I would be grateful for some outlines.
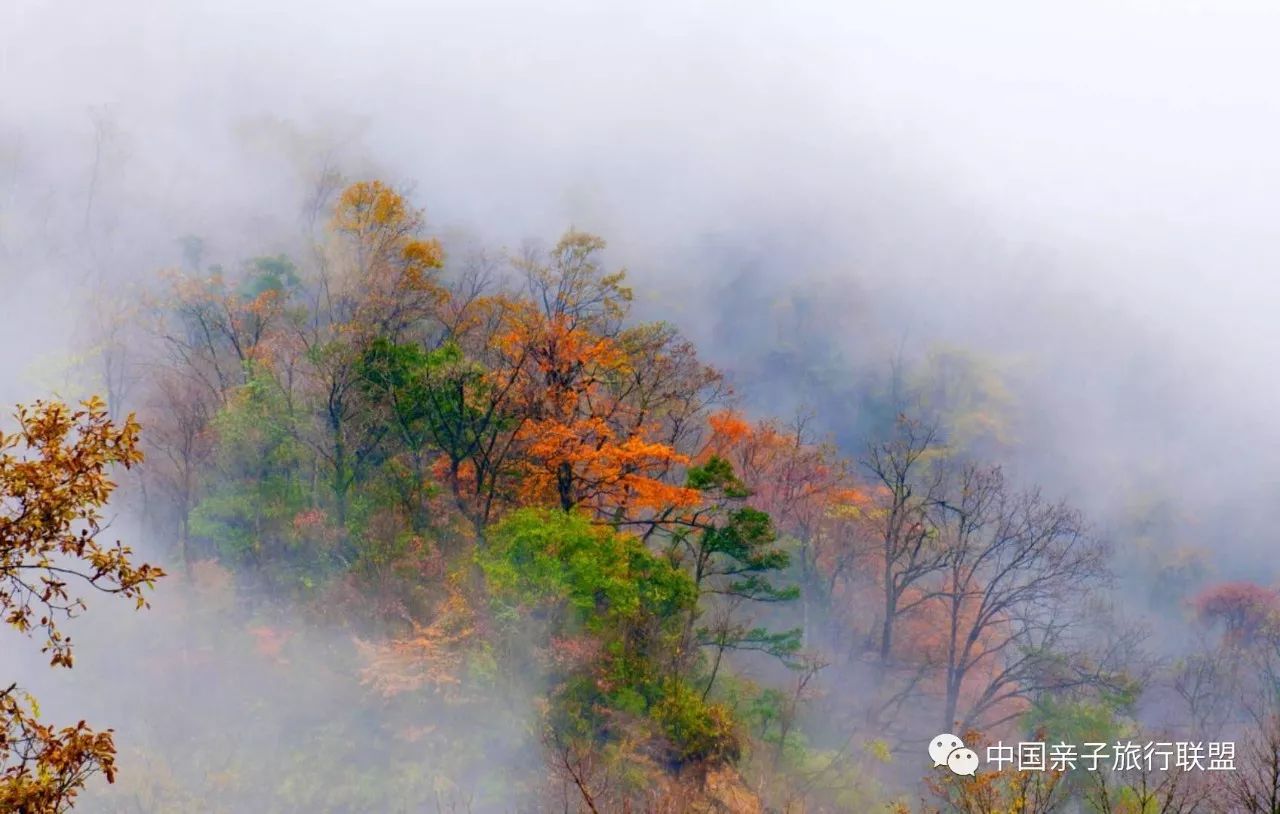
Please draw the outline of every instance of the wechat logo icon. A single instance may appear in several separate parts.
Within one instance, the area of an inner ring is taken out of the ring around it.
[[[928,751],[935,767],[946,766],[956,775],[969,776],[975,776],[979,761],[976,752],[967,748],[959,737],[952,734],[945,733],[937,736],[929,743]]]

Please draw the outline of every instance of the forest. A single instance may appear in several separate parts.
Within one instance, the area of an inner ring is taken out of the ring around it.
[[[325,178],[317,189],[307,253],[210,263],[198,236],[181,241],[184,262],[118,300],[92,357],[105,392],[72,406],[55,400],[20,408],[0,441],[5,510],[1,600],[9,623],[58,670],[74,666],[65,620],[114,593],[137,610],[75,640],[100,660],[127,627],[151,643],[129,665],[138,682],[181,688],[175,696],[121,716],[115,731],[45,721],[37,699],[14,683],[4,692],[1,800],[13,812],[324,811],[859,812],[1275,812],[1280,793],[1280,595],[1254,582],[1213,582],[1193,563],[1165,562],[1158,574],[1196,643],[1173,652],[1120,602],[1115,547],[1077,507],[1004,471],[1000,383],[975,360],[939,351],[867,394],[868,434],[854,449],[819,435],[815,414],[757,415],[673,324],[634,318],[628,273],[608,266],[603,238],[570,228],[552,244],[504,253],[471,248],[454,257],[404,192],[383,181]],[[935,733],[956,732],[970,748],[1014,742],[1137,744],[1227,741],[1238,747],[1231,772],[1118,761],[1088,772],[1001,766],[961,778],[925,759]],[[104,513],[109,501],[129,519],[123,545]],[[129,535],[162,542],[147,564]]]
[[[1276,331],[1280,12],[1250,0],[1019,2],[458,0],[0,0],[0,665],[0,814],[1280,814],[1280,585],[1274,513],[1280,480]]]

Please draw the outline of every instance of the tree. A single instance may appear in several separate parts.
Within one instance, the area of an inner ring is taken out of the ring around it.
[[[790,565],[790,554],[776,546],[777,534],[769,515],[745,503],[751,494],[725,459],[713,455],[705,464],[689,469],[687,485],[703,494],[703,504],[688,522],[688,527],[672,534],[668,557],[686,567],[704,603],[690,610],[688,628],[693,645],[710,648],[714,654],[702,695],[705,700],[714,685],[727,650],[760,652],[787,662],[799,652],[801,631],[797,629],[775,632],[739,618],[746,603],[770,603],[791,601],[799,597],[799,587],[774,585],[773,579]],[[709,614],[712,623],[695,628],[696,621]]]
[[[707,411],[732,396],[721,372],[699,360],[695,347],[672,326],[663,322],[650,322],[629,327],[621,331],[616,339],[628,362],[620,374],[608,382],[610,396],[617,407],[607,418],[617,434],[625,436],[642,433],[684,455],[693,455],[703,438]]]
[[[41,635],[52,666],[70,668],[73,663],[72,643],[58,624],[86,607],[71,591],[73,582],[134,601],[139,608],[146,606],[145,594],[164,573],[153,565],[134,563],[129,547],[99,541],[103,510],[115,486],[106,473],[113,464],[131,467],[143,459],[138,444],[139,426],[131,415],[120,426],[112,422],[101,399],[90,398],[77,411],[57,402],[37,402],[31,408],[19,407],[16,416],[20,429],[0,436],[0,603],[6,622],[20,633]],[[115,750],[111,731],[94,732],[83,722],[59,730],[38,722],[34,699],[12,684],[0,693],[0,809],[25,814],[56,814],[69,808],[88,777],[99,771],[113,782]]]
[[[940,543],[931,513],[940,503],[942,483],[937,466],[929,472],[929,456],[936,457],[939,439],[936,428],[900,415],[894,437],[888,441],[871,445],[863,464],[872,477],[878,499],[869,516],[873,527],[872,559],[878,570],[883,602],[878,651],[882,663],[890,661],[895,628],[901,618],[936,597],[932,591],[919,592],[908,600],[908,592],[943,568],[948,556],[947,548]]]
[[[395,345],[380,337],[367,349],[361,362],[360,373],[370,408],[380,410],[394,440],[382,466],[391,473],[404,512],[413,532],[422,533],[427,526],[426,506],[430,485],[430,466],[441,438],[446,437],[465,408],[460,397],[461,388],[448,388],[443,392],[435,386],[439,371],[458,359],[457,346],[450,346],[431,353],[416,344]]]
[[[344,190],[335,206],[329,227],[336,241],[333,247],[333,274],[322,274],[319,311],[334,325],[344,326],[366,338],[381,337],[397,340],[424,319],[434,315],[449,295],[436,278],[444,263],[443,249],[436,239],[423,238],[424,220],[422,212],[411,208],[402,194],[378,181],[354,183]]]
[[[1224,640],[1226,644],[1245,647],[1261,642],[1275,640],[1280,633],[1280,592],[1249,582],[1230,582],[1211,586],[1200,593],[1194,600],[1194,607],[1201,620],[1207,623],[1221,622],[1224,627]]]
[[[979,723],[992,728],[1023,714],[1025,702],[1037,694],[1117,683],[1115,659],[1126,645],[1117,645],[1100,659],[1091,657],[1084,641],[1074,636],[1084,616],[1086,592],[1107,580],[1104,546],[1088,535],[1079,512],[1064,504],[1047,501],[1036,489],[1015,492],[1008,485],[1000,468],[962,465],[939,508],[946,560],[940,589],[943,664],[945,669],[945,709],[941,723],[947,729],[967,729]]]
[[[214,450],[213,430],[210,424],[214,407],[207,392],[190,379],[169,369],[156,374],[154,382],[154,392],[147,406],[151,421],[146,441],[156,465],[149,467],[147,477],[160,485],[162,492],[170,498],[171,509],[176,519],[178,554],[186,575],[190,577],[193,558],[191,547],[191,513],[198,503],[202,476]]]
[[[850,560],[832,566],[830,575],[822,579],[820,560],[841,559],[851,551],[849,536],[831,522],[834,508],[843,503],[862,502],[862,496],[851,481],[847,464],[830,444],[817,442],[810,428],[810,416],[801,413],[786,425],[770,418],[750,424],[736,413],[726,410],[708,416],[709,436],[699,461],[715,455],[728,461],[751,495],[751,504],[770,516],[778,532],[781,545],[795,551],[799,573],[802,637],[808,642],[811,624],[811,608],[831,596],[831,584]]]
[[[205,274],[198,267],[203,255],[203,242],[191,236],[183,241],[191,272],[169,274],[169,290],[153,307],[153,329],[160,341],[162,365],[151,378],[142,405],[149,429],[146,442],[154,464],[144,474],[146,487],[155,484],[172,499],[171,514],[181,562],[189,576],[191,565],[191,513],[199,501],[207,464],[214,452],[212,421],[219,411],[227,409],[252,378],[281,365],[287,326],[294,317],[292,301],[300,284],[293,264],[284,256],[253,258],[235,275],[213,266]],[[278,377],[285,380],[289,371],[277,371]]]
[[[321,262],[311,289],[308,318],[301,324],[298,338],[308,370],[307,383],[317,431],[303,435],[327,469],[337,524],[346,525],[350,489],[363,477],[386,432],[386,423],[374,421],[362,398],[362,363],[371,344],[380,339],[400,343],[432,320],[449,295],[435,278],[443,263],[443,252],[437,240],[422,238],[423,214],[411,208],[401,194],[378,181],[353,183],[339,196],[330,223],[331,241],[325,252],[318,252]]]
[[[202,272],[170,273],[170,293],[157,304],[158,332],[172,366],[186,377],[205,388],[216,403],[223,404],[234,389],[246,382],[251,366],[267,362],[273,344],[277,342],[289,315],[288,304],[299,282],[293,265],[286,257],[261,257],[250,261],[239,274],[229,274],[217,265]]]
[[[570,228],[546,257],[533,250],[526,250],[516,264],[518,271],[522,272],[531,303],[548,321],[558,323],[569,333],[580,329],[608,338],[616,337],[634,296],[632,290],[623,284],[626,276],[625,269],[608,274],[599,267],[599,254],[607,245],[601,237]]]
[[[1082,793],[1083,798],[1097,814],[1128,814],[1132,812],[1158,812],[1162,814],[1193,814],[1203,811],[1211,796],[1210,791],[1197,773],[1177,768],[1162,770],[1159,764],[1117,771],[1102,768],[1098,771],[1088,773],[1089,784]]]
[[[242,566],[251,565],[255,576],[269,581],[279,579],[281,566],[303,571],[303,581],[307,576],[306,569],[322,565],[330,551],[290,551],[298,515],[308,508],[301,462],[302,449],[297,439],[298,418],[272,380],[266,376],[250,374],[248,381],[229,395],[227,404],[211,419],[210,428],[218,440],[210,480],[191,516],[192,536],[211,543],[224,559]]]
[[[524,610],[522,615],[545,621],[553,637],[585,637],[595,643],[593,659],[572,661],[552,671],[553,701],[549,719],[550,740],[561,747],[576,744],[609,751],[620,761],[637,760],[636,748],[647,743],[663,749],[674,763],[720,763],[732,760],[740,748],[731,713],[722,705],[709,703],[684,678],[665,669],[685,634],[685,621],[699,598],[690,576],[665,557],[649,552],[639,537],[594,522],[582,511],[566,512],[556,509],[523,509],[512,513],[494,528],[490,545],[476,553],[490,588],[499,604]],[[530,630],[521,627],[519,638],[526,639]]]
[[[671,444],[669,403],[693,397],[683,388],[660,406],[654,403],[653,378],[635,377],[647,355],[649,371],[662,369],[653,363],[654,342],[635,333],[619,335],[632,293],[623,284],[624,272],[604,273],[596,257],[605,245],[598,237],[571,230],[561,238],[547,260],[530,253],[517,266],[524,272],[531,299],[510,303],[498,342],[502,356],[497,365],[500,380],[514,382],[514,409],[523,419],[519,427],[521,496],[528,502],[557,505],[565,511],[584,505],[617,523],[637,513],[693,505],[697,493],[669,480],[669,473],[689,460]],[[661,334],[657,354],[670,364],[676,358],[660,351],[660,346],[672,346],[674,334]]]
[[[691,344],[661,322],[623,328],[631,295],[622,272],[604,273],[596,256],[605,244],[594,236],[570,230],[547,255],[531,250],[514,262],[525,286],[524,296],[488,293],[487,266],[470,267],[440,310],[440,340],[422,334],[402,342],[381,334],[365,345],[357,370],[364,401],[345,399],[353,411],[348,425],[373,404],[382,419],[366,431],[397,449],[386,451],[393,461],[401,453],[408,464],[409,484],[423,484],[428,464],[441,464],[432,475],[444,481],[480,539],[497,511],[519,503],[589,508],[612,523],[652,521],[664,512],[677,512],[696,501],[696,494],[678,483],[701,424],[702,411],[723,392],[720,374],[699,362]]]
[[[392,433],[409,462],[406,484],[405,507],[416,530],[424,523],[421,497],[426,490],[431,462],[442,455],[445,463],[444,478],[454,497],[455,505],[472,523],[478,538],[482,538],[501,490],[513,473],[506,463],[513,450],[521,420],[514,412],[509,396],[514,381],[510,376],[503,382],[478,363],[465,357],[460,346],[451,340],[432,351],[414,343],[394,344],[379,338],[366,351],[360,370],[370,403],[382,409]]]
[[[765,419],[751,424],[735,411],[725,410],[707,417],[710,433],[702,458],[714,455],[727,460],[751,494],[753,505],[770,514],[781,533],[809,541],[816,533],[830,505],[850,486],[848,467],[830,444],[820,442],[811,430],[812,416],[801,412],[785,424],[774,419]]]
[[[1274,735],[1278,693],[1280,689],[1280,602],[1275,591],[1250,582],[1229,582],[1210,586],[1199,593],[1192,602],[1200,623],[1187,655],[1176,663],[1171,678],[1172,687],[1185,703],[1187,713],[1197,727],[1193,732],[1245,723],[1253,730],[1251,734],[1263,739],[1252,745],[1260,748]]]
[[[1214,810],[1222,813],[1237,812],[1244,814],[1280,814],[1280,718],[1272,711],[1257,718],[1241,747],[1240,764],[1235,771],[1223,773]]]

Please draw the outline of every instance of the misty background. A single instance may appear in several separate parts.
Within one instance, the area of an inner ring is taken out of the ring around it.
[[[825,430],[856,454],[866,427],[858,402],[866,382],[883,381],[895,359],[920,359],[936,348],[959,348],[990,361],[1008,388],[1012,437],[1007,456],[1020,475],[1080,503],[1104,529],[1123,524],[1143,499],[1174,507],[1169,533],[1213,550],[1218,575],[1273,579],[1271,512],[1280,486],[1274,368],[1280,249],[1274,237],[1280,191],[1279,10],[1267,2],[878,3],[320,2],[0,1],[0,403],[92,388],[76,365],[90,331],[86,307],[182,262],[181,237],[199,234],[216,262],[296,250],[279,240],[304,228],[307,192],[324,169],[407,184],[446,244],[518,247],[530,238],[550,243],[570,224],[606,237],[609,263],[629,268],[641,316],[675,321],[730,378],[751,408],[778,413],[819,406]],[[810,371],[786,363],[789,350],[818,361]]]

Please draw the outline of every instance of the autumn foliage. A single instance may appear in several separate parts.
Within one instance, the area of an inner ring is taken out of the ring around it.
[[[130,468],[141,461],[138,424],[130,417],[119,426],[110,420],[103,402],[91,398],[76,410],[54,401],[17,409],[18,430],[0,435],[0,584],[0,602],[7,624],[21,633],[42,636],[52,666],[71,668],[73,661],[72,641],[60,631],[59,622],[85,608],[85,602],[73,592],[85,588],[130,599],[140,608],[146,605],[145,593],[164,573],[153,565],[133,563],[129,547],[100,541],[101,512],[115,487],[107,472],[114,464]],[[0,809],[28,814],[51,814],[67,809],[90,775],[100,771],[108,781],[114,780],[115,750],[111,732],[94,732],[83,722],[60,729],[39,722],[36,701],[13,684],[0,692]]]
[[[1202,620],[1211,623],[1221,623],[1225,629],[1225,634],[1229,641],[1238,645],[1247,645],[1260,638],[1271,639],[1280,633],[1280,593],[1250,582],[1230,582],[1209,587],[1194,598],[1194,608]]]
[[[450,785],[443,769],[461,750],[449,727],[527,700],[520,747],[545,759],[543,776],[514,780],[482,810],[504,810],[513,799],[553,800],[560,811],[873,810],[877,784],[916,770],[899,761],[919,732],[955,724],[1015,733],[1035,710],[1118,709],[1127,687],[1121,647],[1095,648],[1077,634],[1086,610],[1072,586],[1105,581],[1105,552],[1076,511],[1006,479],[999,467],[971,460],[961,446],[992,382],[965,383],[973,365],[949,370],[961,398],[952,417],[896,415],[863,449],[839,448],[824,436],[834,418],[802,412],[788,419],[753,414],[674,325],[635,320],[627,273],[606,266],[603,239],[571,228],[552,244],[499,255],[459,248],[430,234],[427,216],[392,185],[370,179],[322,190],[329,221],[311,234],[304,262],[277,255],[171,271],[148,303],[144,398],[150,459],[141,483],[169,501],[148,516],[195,587],[212,572],[222,575],[220,613],[243,612],[240,641],[273,676],[301,670],[301,629],[279,623],[273,603],[286,599],[340,632],[350,651],[327,666],[351,679],[352,709],[394,716],[386,741],[412,743],[431,759],[384,755],[435,790]],[[50,407],[23,419],[56,455],[45,470],[137,463],[137,424],[108,425],[95,402],[73,418]],[[93,585],[137,599],[159,573],[64,527],[35,556],[86,556]],[[959,794],[935,787],[951,811],[1000,811],[1036,789],[1022,777],[979,778]],[[10,593],[10,622],[24,629],[45,626],[38,602],[70,603],[59,578]],[[1205,618],[1225,618],[1234,637],[1257,635],[1267,623],[1259,604],[1214,595],[1197,606]],[[111,769],[108,740],[30,730],[32,745],[64,739],[64,763]],[[391,800],[382,776],[353,783],[351,810],[417,810],[440,800]],[[32,486],[72,505],[100,505],[111,489],[103,481],[70,499],[54,478]],[[57,457],[77,420],[97,442],[98,458]],[[69,643],[46,629],[55,661],[69,663]],[[473,748],[496,749],[492,732],[464,739]],[[889,768],[867,769],[867,754]]]

